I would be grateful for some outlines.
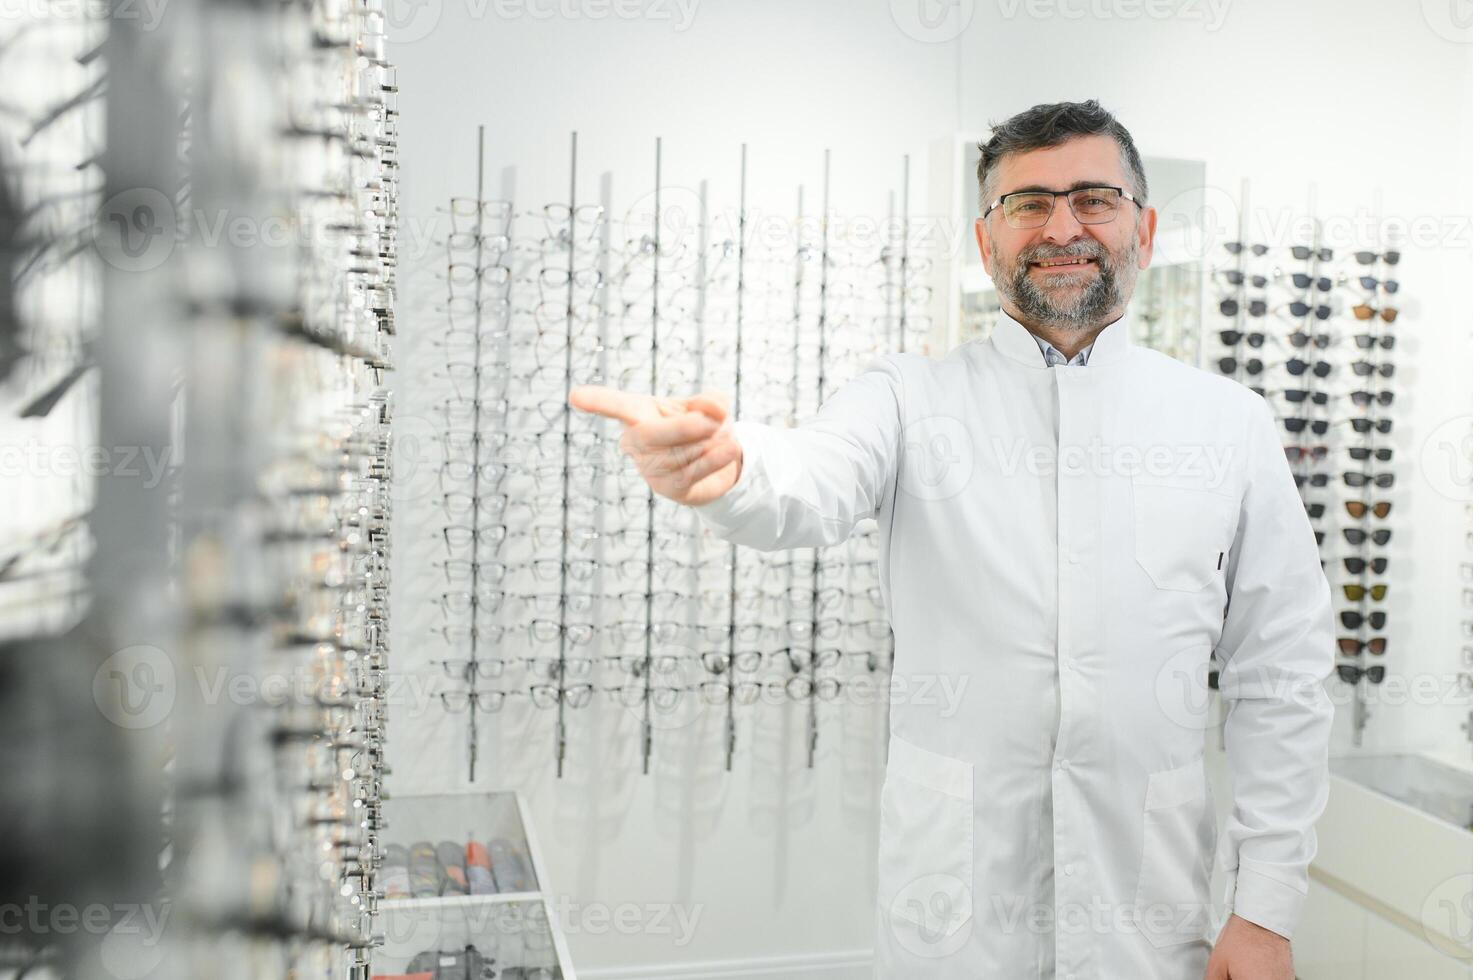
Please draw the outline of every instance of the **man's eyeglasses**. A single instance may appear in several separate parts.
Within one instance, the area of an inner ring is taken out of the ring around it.
[[[1119,210],[1122,200],[1133,202],[1139,207],[1145,206],[1122,187],[1101,185],[1064,191],[1018,191],[1003,195],[986,208],[980,216],[985,219],[993,210],[1001,207],[1006,224],[1015,229],[1027,229],[1043,227],[1051,219],[1057,197],[1065,197],[1074,216],[1081,224],[1104,224],[1114,220]]]

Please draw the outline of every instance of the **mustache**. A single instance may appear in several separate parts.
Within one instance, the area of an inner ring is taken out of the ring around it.
[[[1108,256],[1108,251],[1100,242],[1080,241],[1064,247],[1041,244],[1029,247],[1019,253],[1018,262],[1024,264],[1064,258],[1091,258],[1102,260]]]

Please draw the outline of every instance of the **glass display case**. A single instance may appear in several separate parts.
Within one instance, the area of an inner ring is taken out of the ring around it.
[[[478,792],[393,798],[385,804],[385,853],[380,875],[382,944],[372,957],[375,980],[575,980],[563,933],[555,917],[540,854],[521,796],[512,792]]]

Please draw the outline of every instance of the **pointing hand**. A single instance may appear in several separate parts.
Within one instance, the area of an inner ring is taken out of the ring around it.
[[[571,390],[570,404],[575,408],[621,421],[626,426],[618,446],[630,458],[654,492],[682,504],[696,506],[715,500],[734,485],[741,471],[742,451],[732,432],[723,396],[702,393],[688,398],[662,398],[600,386],[580,385]]]

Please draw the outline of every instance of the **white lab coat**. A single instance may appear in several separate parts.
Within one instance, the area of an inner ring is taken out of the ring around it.
[[[1335,661],[1332,598],[1274,418],[1265,402],[1245,387],[1131,343],[1126,318],[1102,330],[1086,365],[1047,367],[1032,334],[1004,314],[990,339],[968,342],[940,361],[913,354],[886,355],[833,395],[813,419],[792,430],[738,420],[733,429],[745,452],[742,472],[731,492],[696,511],[724,539],[764,550],[839,543],[865,517],[880,523],[882,585],[896,640],[889,757],[881,799],[876,954],[879,979],[1198,980],[1227,911],[1291,936],[1306,893],[1315,822],[1325,805],[1331,704],[1323,685]],[[1234,804],[1220,838],[1202,761],[1210,719],[1206,664],[1217,650]],[[1214,845],[1229,885],[1213,904],[1209,884]],[[943,683],[961,692],[958,711],[945,712],[950,699],[919,696]]]

